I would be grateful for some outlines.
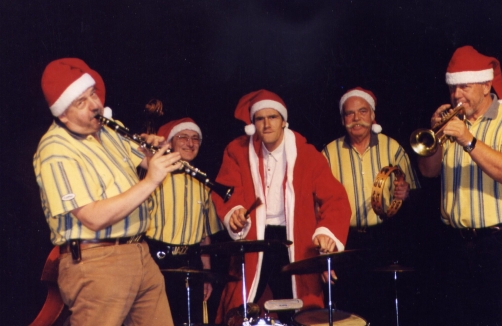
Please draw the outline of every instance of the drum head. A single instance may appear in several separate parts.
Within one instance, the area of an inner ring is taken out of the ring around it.
[[[293,317],[293,321],[296,326],[329,326],[329,309],[316,309],[314,310],[310,310],[302,311],[298,313]],[[338,310],[333,310],[333,325],[356,326],[366,326],[367,322],[362,318],[356,315],[346,312]]]

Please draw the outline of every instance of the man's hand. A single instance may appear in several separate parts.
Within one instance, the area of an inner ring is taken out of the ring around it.
[[[181,155],[177,152],[171,153],[166,155],[162,154],[168,149],[168,145],[164,145],[154,156],[152,156],[148,163],[148,171],[145,179],[158,185],[164,180],[168,173],[175,171],[181,168],[181,163],[179,162],[181,159]]]
[[[335,282],[337,279],[336,272],[335,274],[334,270],[331,270],[331,284],[335,284]],[[329,282],[328,281],[328,271],[324,271],[322,275],[322,281],[325,283]]]
[[[240,209],[236,209],[232,214],[229,221],[229,225],[232,231],[232,232],[236,233],[241,232],[247,223],[247,219],[244,215],[247,209],[241,208]]]
[[[446,135],[453,137],[460,146],[464,147],[473,140],[474,136],[470,132],[467,127],[464,121],[461,120],[457,117],[453,117],[445,126],[443,132]]]
[[[336,245],[335,241],[330,237],[321,233],[314,238],[313,242],[315,246],[319,248],[320,252],[325,254],[327,253],[331,253],[335,251]]]
[[[212,292],[212,287],[211,283],[207,282],[208,283],[204,283],[204,296],[203,301],[207,301],[209,298]]]
[[[140,135],[141,139],[147,144],[154,147],[157,147],[166,145],[164,136],[158,136],[154,134],[146,134],[144,133]],[[145,156],[149,157],[153,156],[152,152],[142,147],[138,148]],[[164,153],[171,147],[167,147],[166,149],[161,152]]]
[[[397,180],[394,181],[394,187],[395,185],[394,192],[394,198],[400,200],[404,200],[408,197],[410,188],[408,183],[403,179],[399,181]]]

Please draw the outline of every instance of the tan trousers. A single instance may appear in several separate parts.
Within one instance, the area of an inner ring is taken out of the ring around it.
[[[88,325],[113,326],[129,325],[134,326],[146,325],[151,326],[164,325],[173,326],[173,321],[165,290],[164,279],[157,265],[150,256],[147,243],[139,243],[99,247],[90,249],[82,250],[82,260],[78,263],[74,263],[70,254],[63,254],[60,259],[58,283],[63,300],[72,312],[71,319],[71,325],[82,326]]]

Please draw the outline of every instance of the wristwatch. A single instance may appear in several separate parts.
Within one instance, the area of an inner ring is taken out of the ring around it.
[[[471,142],[470,142],[465,146],[463,148],[465,152],[470,153],[474,148],[476,144],[476,140],[477,141],[475,137],[474,136]]]

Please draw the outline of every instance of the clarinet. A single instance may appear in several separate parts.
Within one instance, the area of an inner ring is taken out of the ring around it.
[[[184,172],[190,175],[205,185],[221,197],[226,202],[232,195],[234,188],[232,187],[228,187],[219,183],[211,181],[207,176],[207,174],[196,168],[189,163],[183,160],[178,161],[182,164]],[[137,134],[131,134],[128,128],[119,125],[118,123],[99,114],[96,114],[95,117],[102,125],[110,128],[125,138],[130,140],[137,144],[141,147],[149,151],[153,154],[157,153],[160,149],[160,148],[147,143],[142,137]],[[169,148],[163,155],[171,153]]]

